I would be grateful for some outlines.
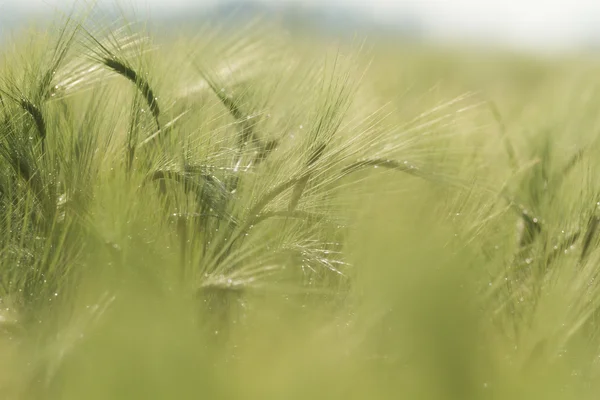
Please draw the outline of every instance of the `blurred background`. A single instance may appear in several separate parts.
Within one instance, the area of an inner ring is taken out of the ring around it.
[[[197,23],[205,19],[216,20],[234,15],[245,18],[260,16],[280,19],[288,28],[308,27],[318,29],[318,33],[383,35],[437,43],[454,43],[505,48],[538,52],[593,52],[600,48],[600,1],[593,0],[352,0],[159,0],[127,0],[118,2],[125,10],[156,23]],[[31,18],[41,18],[57,9],[68,10],[76,0],[0,0],[0,33],[5,35]],[[114,10],[115,0],[99,0],[94,2],[99,9]]]

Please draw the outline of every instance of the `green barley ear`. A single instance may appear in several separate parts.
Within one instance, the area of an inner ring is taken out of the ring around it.
[[[42,76],[39,83],[38,92],[35,97],[42,101],[49,100],[55,93],[55,87],[53,84],[57,73],[64,65],[67,60],[78,35],[81,21],[73,19],[74,10],[71,15],[67,16],[66,20],[58,31],[56,42],[49,61],[46,67],[46,71]]]
[[[159,119],[161,112],[156,93],[143,73],[131,64],[121,53],[141,56],[144,52],[145,38],[132,33],[127,34],[123,32],[123,28],[109,32],[106,38],[102,39],[82,26],[80,28],[84,33],[82,42],[88,54],[89,59],[101,65],[107,70],[120,76],[131,82],[136,88],[144,99],[153,116],[158,129],[162,129]],[[103,78],[98,75],[97,68],[86,63],[79,61],[69,68],[73,77],[62,75],[57,87],[62,90],[69,92],[80,86],[96,83]]]
[[[123,61],[114,56],[111,58],[103,58],[101,61],[106,67],[127,79],[133,83],[141,93],[153,115],[158,129],[160,129],[160,121],[159,123],[160,110],[156,95],[146,79],[142,77],[130,66]]]
[[[45,153],[45,142],[47,134],[47,125],[41,110],[39,106],[34,103],[23,95],[19,98],[0,88],[0,94],[4,93],[4,95],[18,105],[22,110],[26,112],[33,122],[36,128],[37,134],[42,147],[42,152]],[[4,105],[4,101],[1,101],[6,113],[9,112]],[[10,121],[10,117],[6,114],[6,122]]]
[[[30,101],[26,99],[22,99],[20,102],[20,106],[30,115],[34,122],[42,145],[42,151],[44,151],[44,145],[46,138],[47,130],[45,121],[41,111],[39,107],[38,107]]]
[[[268,97],[260,93],[261,88],[256,86],[256,81],[265,78],[268,74],[264,67],[272,68],[276,64],[288,64],[277,56],[276,49],[280,49],[279,40],[274,40],[275,36],[266,34],[270,29],[265,21],[257,20],[244,26],[235,34],[224,33],[221,38],[218,31],[214,35],[206,34],[209,46],[197,45],[200,49],[193,52],[191,65],[202,81],[191,90],[184,90],[186,97],[201,90],[211,92],[219,101],[235,121],[237,133],[237,150],[232,163],[237,166],[246,156],[252,156],[249,165],[256,167],[270,157],[274,149],[281,143],[281,139],[267,140],[259,130],[259,123],[262,112],[257,112],[257,108],[262,110]],[[235,190],[237,183],[236,179],[232,179],[231,189]],[[215,61],[215,65],[208,62],[212,57]]]
[[[8,78],[4,77],[4,84],[11,90],[0,89],[6,97],[12,100],[29,115],[35,125],[43,153],[45,153],[45,147],[48,125],[42,111],[46,102],[52,97],[54,76],[64,64],[69,56],[78,31],[78,24],[69,15],[57,31],[57,37],[53,46],[48,49],[44,48],[44,54],[31,66],[24,69],[24,82],[19,82],[12,77]],[[1,100],[5,113],[7,111]],[[31,84],[31,88],[23,89]]]
[[[277,146],[280,140],[271,140],[266,142],[260,137],[256,131],[256,126],[257,122],[246,113],[242,111],[242,105],[240,99],[226,92],[224,88],[220,89],[216,81],[208,71],[196,65],[197,70],[210,89],[228,111],[239,127],[237,141],[237,154],[233,164],[238,166],[244,156],[247,145],[252,145],[256,150],[256,155],[252,163],[256,166],[265,161]],[[231,190],[236,190],[237,186],[237,177],[232,178]]]

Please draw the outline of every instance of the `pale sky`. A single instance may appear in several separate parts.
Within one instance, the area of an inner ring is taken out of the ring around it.
[[[318,6],[327,3],[358,10],[363,14],[391,24],[408,14],[419,19],[429,34],[439,39],[474,38],[497,41],[519,46],[531,47],[568,48],[595,39],[596,43],[600,43],[600,0],[261,0],[270,3],[279,2],[307,3]],[[154,14],[161,10],[181,10],[193,5],[216,4],[220,0],[122,0],[123,4],[134,4],[137,10],[149,9]],[[55,6],[64,7],[75,0],[0,0],[0,15],[7,6],[38,10],[51,9]],[[96,0],[100,3],[114,3],[114,0]]]

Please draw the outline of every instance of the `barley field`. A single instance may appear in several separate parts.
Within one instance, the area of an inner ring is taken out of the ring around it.
[[[52,24],[18,31],[0,47],[0,399],[597,399],[600,388],[600,179],[600,63],[591,55],[555,58],[357,38],[337,40],[291,34],[279,26],[259,20],[230,30],[212,23],[174,34],[157,34],[143,24],[79,13],[66,17],[57,15]]]

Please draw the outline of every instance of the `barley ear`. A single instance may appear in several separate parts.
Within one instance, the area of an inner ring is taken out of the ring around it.
[[[40,108],[27,99],[23,98],[20,102],[20,106],[31,116],[35,124],[41,142],[42,148],[43,152],[45,148],[45,141],[47,132],[46,129],[46,124]]]
[[[156,95],[146,79],[142,77],[134,70],[124,62],[115,57],[110,58],[106,57],[102,59],[102,63],[108,68],[132,82],[137,88],[146,100],[147,104],[153,115],[158,128],[160,131],[160,124],[159,119],[160,113],[160,109],[158,104]]]

